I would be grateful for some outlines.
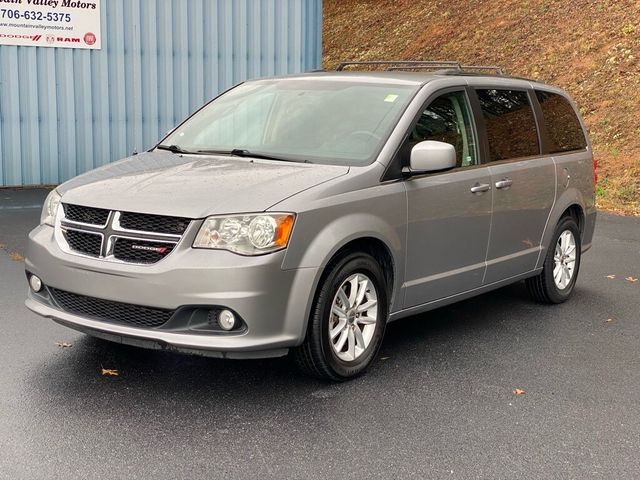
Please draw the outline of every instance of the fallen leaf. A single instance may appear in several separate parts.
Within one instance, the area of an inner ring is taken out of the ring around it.
[[[631,283],[635,283],[638,282],[638,278],[635,278],[631,276],[627,277],[624,279]]]
[[[102,375],[105,376],[119,376],[119,374],[118,370],[112,369],[105,369],[103,366],[102,369]]]
[[[525,390],[517,388],[513,390],[513,394],[520,396],[520,395],[524,395],[526,393]]]
[[[56,342],[56,345],[59,347],[64,348],[68,348],[72,347],[72,345],[71,343],[63,342]]]
[[[607,275],[606,278],[611,279],[615,279],[616,277],[616,275]]]
[[[9,256],[13,261],[21,262],[24,261],[25,258],[20,253],[16,252],[11,252],[10,251]]]

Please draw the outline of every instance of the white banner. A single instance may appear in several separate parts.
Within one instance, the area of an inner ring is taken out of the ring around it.
[[[11,45],[92,49],[101,49],[100,14],[100,0],[0,0],[0,44]]]

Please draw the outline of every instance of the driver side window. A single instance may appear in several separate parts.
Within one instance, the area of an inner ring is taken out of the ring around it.
[[[447,93],[433,100],[422,114],[409,138],[410,147],[420,142],[429,140],[448,143],[454,146],[457,154],[457,167],[464,167],[478,164],[477,144],[471,118],[469,103],[466,95],[463,91]]]

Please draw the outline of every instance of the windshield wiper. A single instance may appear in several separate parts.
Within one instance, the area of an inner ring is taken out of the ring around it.
[[[177,145],[174,144],[170,145],[164,145],[160,144],[155,148],[162,150],[166,150],[176,154],[188,154],[195,153],[186,150]]]
[[[237,148],[230,151],[208,150],[198,150],[197,153],[227,155],[260,159],[280,161],[290,162],[311,163],[307,160],[302,160],[283,157],[251,151],[246,149],[239,149]]]
[[[246,149],[233,149],[230,154],[234,156],[245,157],[250,157],[260,159],[272,160],[287,161],[295,161],[290,159],[271,155],[267,154],[263,154],[255,152],[252,152]]]

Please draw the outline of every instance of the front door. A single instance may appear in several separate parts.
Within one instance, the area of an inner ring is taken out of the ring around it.
[[[413,177],[405,181],[408,198],[408,230],[405,287],[405,308],[409,308],[480,287],[485,273],[485,264],[490,228],[492,202],[491,175],[487,166],[480,165],[475,131],[467,95],[463,90],[444,93],[431,102],[421,116],[406,145],[404,150],[421,141],[432,140],[450,143],[456,148],[458,163],[456,168],[447,172]]]

